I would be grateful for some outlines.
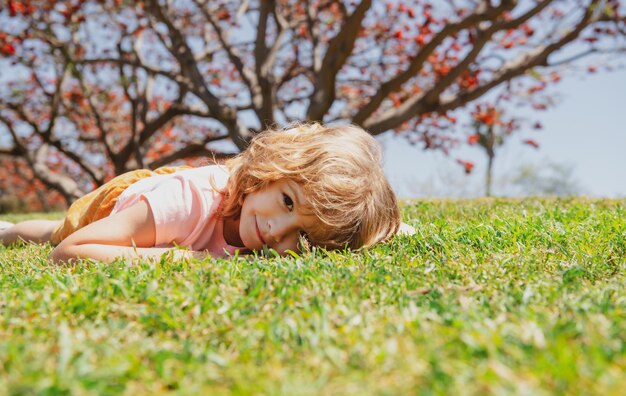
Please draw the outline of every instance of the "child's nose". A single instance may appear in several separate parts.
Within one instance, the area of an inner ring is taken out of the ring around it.
[[[270,223],[269,226],[270,230],[270,234],[272,238],[277,244],[282,242],[285,238],[289,237],[292,233],[296,232],[295,222],[293,220],[286,218],[282,218]]]

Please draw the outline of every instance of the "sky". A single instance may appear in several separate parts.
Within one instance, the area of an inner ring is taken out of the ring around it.
[[[576,187],[577,195],[597,197],[626,197],[626,69],[592,74],[570,75],[557,86],[558,100],[557,105],[545,111],[534,111],[532,116],[544,126],[541,130],[523,133],[517,137],[513,136],[496,156],[494,167],[494,195],[526,195],[511,186],[510,179],[524,167],[533,167],[543,172],[559,166],[571,172],[568,181]],[[405,140],[388,134],[379,139],[384,149],[383,159],[386,173],[397,195],[402,198],[445,197],[475,197],[484,195],[484,183],[487,160],[485,154],[475,147],[464,147],[453,152],[447,157],[440,152],[428,151],[406,144]],[[460,165],[455,162],[456,158],[473,161],[476,165],[470,176],[466,175]],[[521,143],[523,137],[532,137],[541,145],[536,149]]]

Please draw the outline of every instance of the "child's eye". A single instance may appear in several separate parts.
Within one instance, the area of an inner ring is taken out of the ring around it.
[[[284,203],[290,211],[293,210],[293,202],[291,198],[288,195],[284,194],[283,195],[283,201]]]

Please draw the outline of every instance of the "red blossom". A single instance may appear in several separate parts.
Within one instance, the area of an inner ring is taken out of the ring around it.
[[[165,130],[164,135],[169,138],[174,138],[176,135],[175,131],[174,133],[173,127],[170,126]]]
[[[392,94],[391,96],[390,94],[390,99],[392,100],[394,107],[397,107],[401,105],[402,104],[402,100],[400,96],[396,94]]]
[[[473,145],[479,142],[480,137],[481,136],[477,134],[473,134],[469,136],[468,137],[468,143],[469,145]]]
[[[172,150],[172,146],[173,147],[171,143],[164,143],[159,150],[162,153],[168,152]]]
[[[475,112],[473,116],[475,120],[486,125],[494,125],[498,121],[499,115],[498,111],[493,108],[488,108],[487,110]]]
[[[466,174],[470,174],[472,171],[475,165],[473,162],[457,159],[457,163],[458,163],[464,167],[464,170]]]
[[[306,37],[308,32],[306,25],[302,24],[301,26],[300,24],[298,31],[298,35],[301,37]]]
[[[229,20],[231,16],[229,11],[226,9],[221,9],[216,13],[217,19],[221,21],[228,20]]]
[[[464,89],[470,89],[474,88],[479,85],[478,84],[478,72],[474,73],[473,74],[467,71],[461,75],[459,83],[460,87]]]
[[[137,28],[136,28],[132,34],[133,36],[138,37],[139,37],[144,30],[144,28],[145,27],[141,26]]]
[[[13,1],[15,0],[8,0],[8,5],[10,16],[14,17],[18,14],[23,14],[27,12],[27,9],[24,3]]]
[[[535,140],[531,139],[527,139],[523,141],[523,143],[531,146],[536,149],[540,148],[539,147],[539,145]]]
[[[525,24],[524,26],[523,24],[523,29],[527,36],[529,37],[533,35],[534,33],[534,29],[527,24]]]
[[[439,65],[435,66],[434,70],[437,75],[439,76],[443,76],[447,75],[450,71],[451,70],[450,66],[443,64],[445,65]]]
[[[1,47],[0,52],[1,52],[5,55],[9,56],[14,55],[16,51],[14,46],[10,43],[6,43]]]

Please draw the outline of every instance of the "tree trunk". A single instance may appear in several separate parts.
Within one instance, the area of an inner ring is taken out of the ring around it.
[[[489,197],[491,196],[492,174],[492,170],[494,157],[494,153],[490,153],[488,156],[488,162],[486,174],[486,196]]]

